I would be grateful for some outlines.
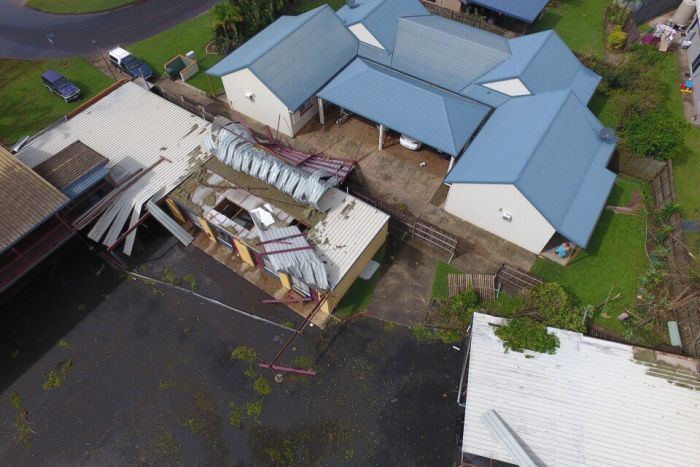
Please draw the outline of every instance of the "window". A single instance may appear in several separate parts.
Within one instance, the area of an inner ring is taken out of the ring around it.
[[[313,97],[312,97],[302,105],[302,106],[299,110],[300,116],[307,112],[313,105]]]

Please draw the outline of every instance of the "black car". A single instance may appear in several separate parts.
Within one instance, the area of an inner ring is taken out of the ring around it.
[[[66,103],[78,98],[81,94],[81,90],[73,83],[65,77],[56,71],[51,70],[42,74],[41,78],[44,85],[52,92],[62,97]]]
[[[151,78],[153,74],[151,67],[141,61],[126,50],[120,47],[117,47],[109,51],[109,61],[117,68],[128,75],[133,78],[141,76],[145,79]]]

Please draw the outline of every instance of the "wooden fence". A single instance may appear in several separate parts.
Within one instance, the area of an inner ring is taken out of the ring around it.
[[[451,297],[461,294],[471,287],[475,290],[481,301],[494,301],[498,298],[499,290],[496,284],[496,276],[485,274],[448,274],[448,295]]]
[[[666,163],[649,157],[641,157],[627,153],[619,153],[619,171],[624,174],[650,182],[665,168]]]
[[[385,212],[390,215],[389,226],[389,233],[397,238],[404,240],[410,237],[418,239],[450,255],[449,262],[453,259],[458,247],[458,238],[446,232],[431,224],[416,218],[406,212],[399,211],[387,204],[381,202],[364,194],[353,188],[349,188],[350,194]]]
[[[217,115],[207,112],[203,105],[198,104],[190,101],[181,95],[170,94],[163,89],[158,87],[154,87],[153,90],[155,90],[158,95],[192,113],[200,116],[204,119],[212,123]]]
[[[422,0],[423,5],[425,6],[427,10],[436,15],[444,17],[472,26],[503,36],[512,37],[518,36],[513,32],[490,23],[477,16],[472,15],[464,12],[460,12],[445,8],[429,2]]]

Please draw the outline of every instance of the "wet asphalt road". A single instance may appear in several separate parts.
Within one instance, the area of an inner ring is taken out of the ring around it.
[[[245,414],[245,405],[258,399],[246,370],[247,364],[229,359],[230,351],[240,344],[256,348],[260,359],[269,359],[288,335],[284,330],[227,311],[187,295],[122,276],[79,245],[36,278],[31,287],[1,306],[0,322],[0,463],[6,465],[227,465],[247,466],[288,465],[429,466],[452,465],[458,458],[454,442],[455,395],[462,356],[447,345],[417,343],[408,330],[364,318],[320,332],[314,328],[296,341],[281,363],[292,365],[298,356],[310,357],[319,375],[313,378],[287,378],[280,384],[272,383],[272,394],[262,398],[261,424]],[[151,227],[151,236],[139,233],[141,252],[139,271],[160,278],[167,264],[177,279],[190,288],[194,276],[200,293],[279,322],[299,322],[299,317],[279,305],[261,305],[262,293],[194,248],[183,249]],[[8,403],[15,392],[22,399],[33,434],[28,443],[17,443],[15,420],[19,412]],[[49,391],[42,389],[46,372],[69,357],[74,365],[63,384]],[[238,429],[229,423],[231,403],[243,409],[243,423]]]
[[[217,3],[217,0],[147,0],[116,10],[99,13],[79,15],[59,15],[43,13],[23,6],[24,0],[0,0],[0,57],[30,59],[63,57],[93,54],[96,50],[91,41],[95,39],[104,50],[121,43],[129,43],[146,38],[205,11]],[[48,34],[53,34],[54,45],[47,38]]]

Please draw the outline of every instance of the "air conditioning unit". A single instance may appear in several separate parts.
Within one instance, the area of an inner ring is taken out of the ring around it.
[[[253,102],[254,102],[255,98],[255,94],[251,91],[246,91],[244,95],[246,98]]]
[[[506,221],[507,222],[512,222],[512,214],[509,212],[502,212],[502,219]]]

